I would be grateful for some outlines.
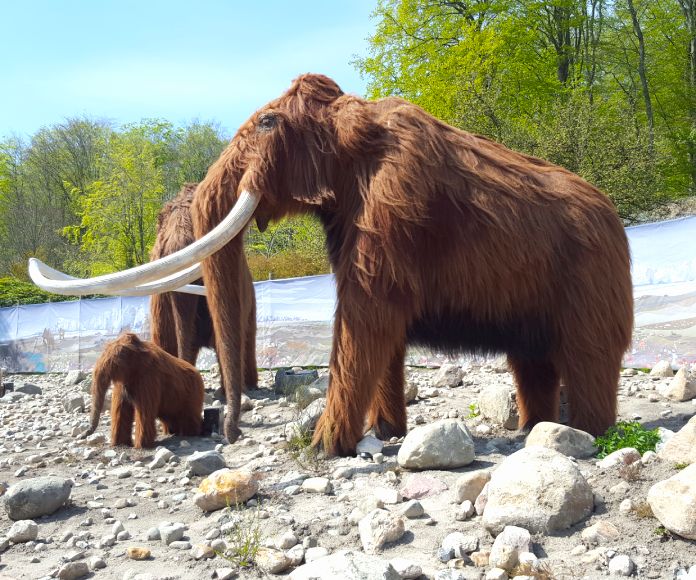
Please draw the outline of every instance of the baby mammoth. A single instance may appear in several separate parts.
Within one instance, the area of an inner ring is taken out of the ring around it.
[[[133,446],[132,435],[132,425],[135,419],[135,448],[154,447],[156,436],[156,419],[160,419],[165,434],[180,435],[199,435],[201,430],[202,412],[204,397],[204,384],[198,371],[189,363],[169,354],[152,342],[141,340],[135,333],[124,333],[106,346],[96,363],[93,371],[91,425],[85,436],[92,434],[97,428],[108,388],[113,383],[111,410],[111,445]]]

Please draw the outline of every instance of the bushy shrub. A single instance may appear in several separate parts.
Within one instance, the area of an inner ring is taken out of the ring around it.
[[[42,290],[32,283],[22,281],[12,277],[0,278],[0,307],[9,307],[19,305],[74,300],[76,297],[57,295],[46,292]]]

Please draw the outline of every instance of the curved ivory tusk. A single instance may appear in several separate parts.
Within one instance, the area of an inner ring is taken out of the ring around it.
[[[110,292],[109,295],[124,296],[140,296],[172,291],[207,296],[205,287],[201,285],[195,285],[189,283],[202,277],[202,266],[198,263],[176,274],[133,288]],[[32,257],[29,262],[29,271],[32,279],[48,283],[58,280],[80,280],[55,269]]]
[[[48,267],[36,258],[30,260],[29,267],[30,276],[36,285],[43,289],[57,294],[70,295],[79,295],[100,293],[105,294],[113,294],[122,290],[133,290],[149,282],[158,281],[175,274],[210,256],[224,246],[244,229],[251,218],[260,200],[260,195],[244,190],[227,216],[212,230],[195,242],[179,251],[149,263],[120,272],[87,279],[65,279],[49,278],[41,274],[42,267]],[[32,268],[32,260],[36,262]]]

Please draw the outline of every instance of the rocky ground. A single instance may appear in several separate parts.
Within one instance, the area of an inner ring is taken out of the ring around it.
[[[679,378],[627,373],[621,378],[620,419],[637,419],[649,428],[660,427],[663,439],[658,454],[623,452],[619,458],[598,463],[587,435],[555,429],[535,433],[534,441],[556,449],[525,445],[524,438],[511,429],[515,411],[511,376],[501,363],[462,368],[407,369],[409,433],[405,441],[364,440],[362,457],[325,460],[307,453],[305,425],[321,406],[321,397],[303,409],[326,386],[326,370],[318,370],[319,381],[295,395],[277,392],[274,372],[261,372],[260,389],[250,392],[242,422],[244,438],[233,445],[222,445],[218,436],[186,439],[160,436],[157,449],[110,448],[108,412],[104,413],[98,433],[84,441],[77,437],[88,428],[89,378],[60,375],[15,375],[4,378],[15,388],[0,399],[0,487],[6,508],[0,510],[0,578],[255,578],[288,575],[292,578],[594,578],[620,574],[643,578],[696,578],[696,541],[696,516],[696,467],[685,465],[696,461],[696,418],[696,399],[678,403],[666,397]],[[216,472],[210,495],[197,492],[199,486],[211,472]],[[210,400],[219,378],[204,373]],[[214,497],[226,485],[236,486],[237,496]],[[296,373],[296,383],[314,378],[307,371]],[[682,376],[680,391],[696,388]],[[654,484],[676,477],[669,483],[650,491]],[[681,430],[677,446],[669,436]],[[256,565],[241,566],[254,558]]]

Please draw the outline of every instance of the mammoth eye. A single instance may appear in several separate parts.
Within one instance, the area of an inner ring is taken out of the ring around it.
[[[260,116],[257,125],[258,130],[263,131],[268,131],[272,129],[276,126],[277,119],[276,115],[271,113],[267,113]]]

